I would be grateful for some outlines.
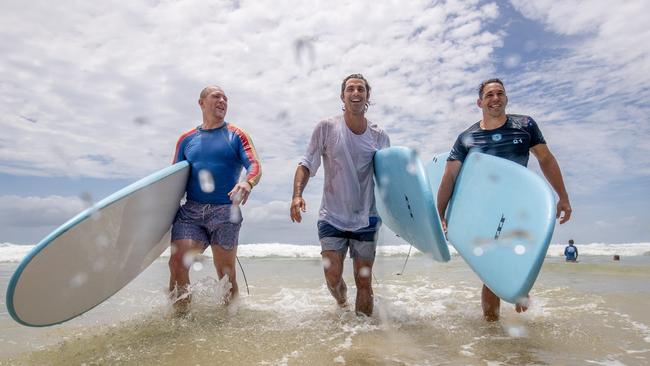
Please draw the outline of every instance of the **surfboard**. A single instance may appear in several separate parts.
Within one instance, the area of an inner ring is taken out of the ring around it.
[[[169,231],[180,202],[184,194],[190,168],[185,160],[150,175],[118,191],[88,208],[59,227],[37,244],[31,252],[23,259],[10,279],[7,291],[6,302],[9,313],[18,323],[28,326],[41,327],[61,323],[76,317],[93,308],[117,292],[150,265],[170,244]]]
[[[430,254],[436,260],[442,262],[449,261],[450,257],[449,251],[434,202],[432,192],[422,164],[415,151],[409,148],[394,146],[376,152],[374,158],[375,192],[377,210],[384,224],[406,241],[422,252]]]
[[[556,208],[553,194],[547,183],[535,173],[511,161],[483,153],[471,152],[462,165],[447,212],[447,238],[472,269],[497,296],[511,303],[516,303],[527,295],[535,282],[549,246],[555,223]],[[432,191],[437,192],[449,153],[438,155],[425,166]]]

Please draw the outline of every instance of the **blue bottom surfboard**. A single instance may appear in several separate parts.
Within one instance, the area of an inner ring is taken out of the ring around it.
[[[7,289],[6,304],[12,318],[23,325],[32,326],[49,326],[67,321],[93,308],[121,289],[151,264],[170,245],[169,230],[184,193],[190,168],[185,160],[144,178],[107,197],[63,224],[40,242],[21,262],[11,278]]]
[[[406,241],[422,252],[432,255],[435,260],[443,262],[449,261],[450,256],[447,244],[434,203],[433,195],[422,164],[415,151],[405,147],[391,147],[376,152],[374,159],[375,189],[376,204],[380,216],[384,224]]]
[[[497,296],[511,303],[515,303],[528,294],[536,279],[546,254],[554,228],[556,211],[553,194],[546,182],[535,173],[511,161],[482,153],[472,152],[466,159],[461,168],[447,212],[447,238],[477,275]],[[448,154],[440,154],[426,165],[426,171],[435,199],[443,175]]]

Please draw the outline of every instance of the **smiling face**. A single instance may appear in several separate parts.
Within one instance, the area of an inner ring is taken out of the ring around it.
[[[508,100],[504,86],[497,82],[493,82],[484,86],[482,96],[477,101],[477,105],[482,109],[484,116],[497,117],[505,116],[505,110]]]
[[[210,86],[205,88],[202,92],[199,100],[199,104],[203,113],[204,117],[218,121],[223,121],[227,111],[228,103],[228,99],[224,91],[220,87],[214,86]]]
[[[341,97],[344,104],[346,113],[348,111],[354,114],[363,114],[365,112],[369,98],[369,91],[366,86],[366,83],[363,79],[351,78],[346,81]]]

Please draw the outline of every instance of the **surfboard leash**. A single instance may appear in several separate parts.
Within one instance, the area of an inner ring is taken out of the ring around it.
[[[403,274],[407,263],[410,256],[411,250],[412,249],[412,245],[410,245],[409,248],[409,250],[402,269],[400,273],[399,271],[396,275],[401,275]]]
[[[249,287],[248,284],[246,276],[242,265],[238,257],[239,256],[236,256],[237,262],[238,263],[244,279],[247,291],[247,294],[250,295]]]

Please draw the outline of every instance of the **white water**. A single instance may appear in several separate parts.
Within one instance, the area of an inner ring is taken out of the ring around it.
[[[261,243],[259,244],[240,244],[238,248],[238,257],[245,258],[320,258],[320,245],[301,245],[277,243]],[[602,243],[593,243],[589,244],[578,244],[579,254],[583,256],[610,256],[617,254],[622,257],[650,255],[650,243],[624,243],[620,244]],[[0,263],[20,262],[36,245],[20,245],[8,243],[0,243]],[[406,256],[409,250],[409,245],[386,245],[378,247],[378,257]],[[565,244],[551,244],[547,253],[547,257],[563,256]],[[417,249],[411,248],[411,255],[422,255]],[[456,250],[450,245],[449,250],[453,256],[457,254]],[[169,258],[169,248],[161,256]],[[207,250],[204,254],[211,257],[211,251]]]

